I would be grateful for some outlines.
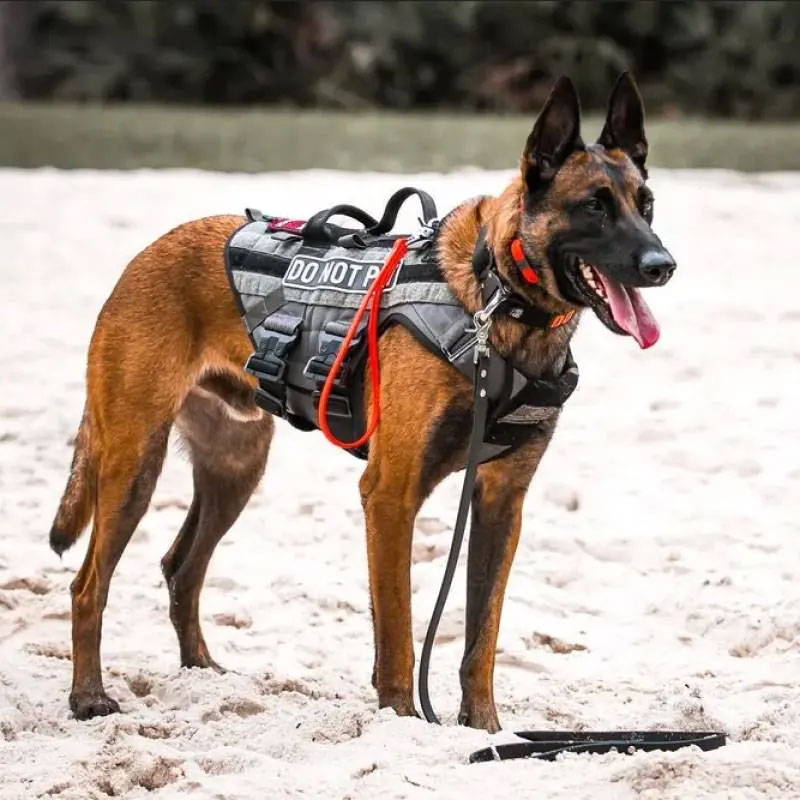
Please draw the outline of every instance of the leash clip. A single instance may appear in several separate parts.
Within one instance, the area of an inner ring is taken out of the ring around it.
[[[490,352],[488,341],[489,333],[492,322],[490,317],[485,323],[477,328],[475,338],[475,342],[473,358],[473,362],[477,365],[482,358],[489,358]]]
[[[449,359],[452,364],[472,348],[474,353],[474,363],[478,363],[479,357],[488,357],[490,353],[488,339],[492,323],[492,317],[506,297],[506,293],[502,288],[498,288],[489,300],[484,308],[473,314],[473,327],[466,328],[465,334],[474,334],[453,353],[449,354]]]
[[[481,357],[486,358],[490,356],[489,343],[489,334],[493,321],[493,317],[500,305],[505,299],[505,293],[500,287],[488,300],[485,307],[474,314],[473,318],[475,325],[475,330],[474,363],[478,363]]]

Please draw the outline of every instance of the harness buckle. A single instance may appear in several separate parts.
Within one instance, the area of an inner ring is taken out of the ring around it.
[[[286,391],[284,380],[287,370],[287,355],[298,339],[302,318],[276,313],[266,318],[252,333],[257,350],[249,357],[244,369],[258,379],[259,383],[255,396],[256,403],[273,415],[284,417],[286,413]]]
[[[423,242],[422,246],[426,246],[430,244],[440,225],[440,219],[435,217],[426,221],[418,217],[418,222],[420,226],[418,230],[409,236],[407,243],[410,248]]]
[[[319,337],[318,353],[310,358],[303,369],[303,375],[314,380],[321,386],[325,382],[339,351],[343,344],[349,323],[341,320],[334,320],[326,323]],[[336,384],[342,387],[347,385],[349,369],[349,359],[344,360]],[[363,327],[352,340],[348,352],[357,351],[363,339]]]
[[[252,374],[260,380],[269,381],[279,381],[283,378],[286,368],[286,362],[282,359],[277,357],[271,352],[258,352],[251,355],[245,365],[244,370]]]

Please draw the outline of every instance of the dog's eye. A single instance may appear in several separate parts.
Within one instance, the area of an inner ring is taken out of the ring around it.
[[[654,199],[648,190],[641,190],[639,196],[639,210],[642,217],[649,223],[651,223],[653,218],[654,203]]]
[[[593,214],[597,214],[604,213],[605,207],[602,201],[596,197],[591,197],[582,204],[585,210]]]
[[[598,218],[602,218],[613,213],[614,205],[614,200],[611,191],[606,187],[600,187],[588,198],[581,203],[582,210],[594,217]]]

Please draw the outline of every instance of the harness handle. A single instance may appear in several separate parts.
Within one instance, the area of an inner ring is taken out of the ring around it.
[[[379,224],[371,215],[359,208],[348,204],[340,204],[321,211],[312,216],[305,225],[302,232],[303,238],[310,241],[332,244],[336,242],[339,237],[338,233],[334,233],[329,227],[327,223],[332,216],[339,215],[350,217],[363,225],[367,232]]]
[[[347,204],[337,205],[319,212],[309,219],[302,231],[302,237],[310,242],[330,244],[338,243],[347,246],[365,246],[359,234],[372,237],[386,234],[394,227],[400,210],[406,200],[415,195],[420,199],[422,211],[422,223],[426,224],[437,217],[436,203],[427,192],[413,187],[404,187],[395,192],[387,202],[381,219],[377,221],[368,213],[357,207]],[[361,231],[347,233],[343,236],[329,227],[328,220],[335,215],[343,215],[355,220],[364,226]]]
[[[435,201],[427,192],[413,187],[403,187],[395,192],[388,200],[383,214],[379,222],[369,228],[367,232],[372,235],[379,235],[387,233],[392,229],[402,206],[408,198],[415,195],[419,198],[422,209],[422,224],[429,222],[437,217],[437,211]]]

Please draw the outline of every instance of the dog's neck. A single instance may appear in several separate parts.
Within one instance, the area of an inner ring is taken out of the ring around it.
[[[544,271],[540,286],[522,287],[510,254],[511,241],[519,235],[522,191],[521,180],[516,180],[498,197],[480,197],[465,202],[448,215],[438,236],[438,256],[443,273],[453,293],[470,314],[484,307],[481,289],[472,264],[473,254],[481,228],[486,227],[488,241],[494,252],[497,269],[505,281],[536,307],[555,314],[563,313],[574,309],[560,298],[550,270]],[[579,320],[577,314],[572,322],[555,329],[533,328],[506,317],[495,316],[490,336],[492,344],[502,355],[512,358],[519,367],[531,375],[560,370],[570,340]]]

